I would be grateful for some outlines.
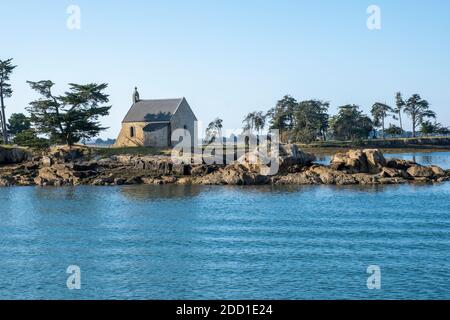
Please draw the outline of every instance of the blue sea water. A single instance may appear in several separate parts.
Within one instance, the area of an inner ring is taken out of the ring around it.
[[[51,188],[23,187],[0,189],[0,299],[450,299],[450,183],[434,185],[377,186],[373,187],[299,186],[294,187],[146,186]],[[81,290],[69,290],[66,285],[68,265],[78,265],[81,270]],[[367,285],[367,268],[370,264],[381,267],[381,290],[368,290]],[[448,163],[450,154],[427,154],[441,163]]]

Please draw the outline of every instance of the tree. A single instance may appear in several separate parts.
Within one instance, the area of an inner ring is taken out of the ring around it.
[[[296,100],[292,97],[286,94],[282,99],[278,101],[275,107],[268,112],[268,114],[271,118],[271,129],[280,129],[280,132],[284,130],[291,130],[294,126],[294,112],[298,105]]]
[[[405,132],[401,129],[401,127],[394,125],[391,124],[385,131],[385,133],[390,135],[395,136],[401,135]]]
[[[35,130],[31,129],[27,129],[16,134],[13,140],[14,143],[20,146],[29,147],[39,149],[44,149],[49,147],[51,142],[47,139],[42,138],[38,136]]]
[[[31,128],[31,122],[30,118],[25,115],[21,113],[13,113],[9,118],[7,127],[8,129],[8,134],[14,136],[22,132]]]
[[[403,133],[402,114],[403,110],[405,106],[405,103],[400,92],[397,92],[396,97],[396,106],[393,110],[393,111],[396,115],[395,114],[394,119],[399,120],[400,128]]]
[[[243,122],[244,126],[243,127],[243,131],[246,132],[252,132],[254,128],[255,122],[254,120],[255,116],[255,112],[250,112],[252,113],[247,114],[244,119]]]
[[[2,133],[3,141],[6,145],[8,142],[8,138],[6,122],[5,107],[4,100],[11,97],[13,92],[11,86],[9,82],[10,76],[13,71],[17,66],[12,65],[12,59],[8,59],[6,60],[0,60],[0,108],[1,106],[0,113],[0,122]]]
[[[254,124],[255,130],[259,133],[257,134],[261,134],[261,132],[264,128],[266,124],[266,115],[261,111],[257,111],[259,112],[254,112]]]
[[[404,110],[407,115],[411,118],[412,122],[413,137],[416,137],[416,130],[418,126],[422,124],[426,118],[436,118],[436,114],[429,109],[429,104],[427,100],[422,99],[419,94],[413,94],[408,100],[403,102],[405,105]]]
[[[374,119],[373,121],[375,127],[381,127],[382,129],[382,137],[384,140],[385,136],[385,120],[389,113],[393,112],[393,108],[387,105],[382,103],[376,102],[372,107],[371,112]]]
[[[339,140],[345,140],[364,139],[368,137],[370,133],[373,129],[373,123],[371,119],[367,116],[363,114],[358,105],[347,105],[339,107],[339,113],[330,119],[330,125],[331,131],[335,138]]]
[[[440,123],[428,121],[423,121],[420,129],[421,133],[425,135],[436,134],[444,134],[444,135],[449,133],[449,129],[447,127],[443,127]]]
[[[101,126],[100,122],[98,121],[99,117],[108,115],[111,107],[102,105],[109,102],[108,96],[102,92],[107,88],[107,84],[97,84],[93,83],[84,85],[69,83],[69,90],[62,95],[56,96],[51,92],[54,85],[52,81],[47,80],[36,82],[27,81],[31,87],[43,96],[41,99],[31,102],[27,109],[30,113],[32,122],[38,134],[45,134],[49,136],[57,142],[61,142],[71,146],[83,139],[88,139],[94,137],[107,128]]]
[[[421,123],[421,127],[420,130],[422,134],[427,135],[431,134],[436,133],[437,129],[438,129],[438,125],[435,123],[430,122],[432,121],[425,121]]]
[[[223,120],[219,118],[217,118],[209,124],[206,130],[206,138],[209,142],[213,142],[217,137],[220,138],[222,137]]]
[[[255,129],[259,135],[264,128],[265,128],[267,115],[265,114],[261,111],[255,111],[250,113],[244,118],[243,123],[244,125],[243,130],[245,131],[249,131],[250,133]]]
[[[296,141],[307,143],[317,140],[318,136],[319,137],[326,141],[326,134],[328,127],[329,117],[328,113],[329,103],[317,100],[301,101],[295,111],[295,125],[294,129],[296,138]]]

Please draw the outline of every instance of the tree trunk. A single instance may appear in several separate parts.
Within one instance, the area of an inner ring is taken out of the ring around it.
[[[399,119],[401,131],[403,132],[402,122],[401,111],[400,109],[399,114]]]
[[[7,134],[6,121],[5,110],[3,93],[1,90],[0,95],[1,114],[1,124],[2,128],[3,142],[4,144],[8,144],[8,138]]]

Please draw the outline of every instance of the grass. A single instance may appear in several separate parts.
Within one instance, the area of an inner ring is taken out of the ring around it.
[[[117,155],[138,155],[142,156],[161,155],[169,155],[172,149],[165,148],[143,147],[122,147],[120,148],[91,148],[98,154],[107,157]]]

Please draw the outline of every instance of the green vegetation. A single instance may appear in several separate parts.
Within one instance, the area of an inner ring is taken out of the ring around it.
[[[8,138],[6,118],[5,109],[5,99],[11,97],[13,91],[9,82],[10,81],[10,77],[14,69],[17,67],[12,64],[12,59],[8,59],[6,60],[0,60],[0,128],[2,132],[2,139],[5,144],[9,143],[8,142]]]
[[[101,126],[100,122],[98,121],[99,117],[108,115],[111,106],[101,106],[109,101],[108,96],[102,92],[107,88],[107,84],[90,84],[82,85],[69,83],[69,91],[63,95],[55,96],[52,92],[53,82],[49,80],[45,81],[34,82],[28,81],[32,89],[41,94],[41,99],[31,102],[28,110],[31,116],[31,121],[37,133],[50,136],[52,142],[60,143],[64,143],[70,146],[82,140],[97,136],[101,131],[107,129]]]
[[[364,115],[360,109],[358,105],[347,105],[339,107],[338,115],[334,116],[330,119],[330,128],[332,134],[336,140],[354,140],[363,139],[367,138],[369,134],[373,129],[373,122],[368,116]]]
[[[216,118],[215,120],[210,123],[209,124],[206,130],[206,140],[210,142],[212,142],[221,137],[222,137],[223,120],[219,118]]]
[[[8,120],[7,129],[9,135],[14,136],[26,130],[32,129],[31,128],[31,122],[30,118],[25,115],[21,113],[13,113]]]
[[[416,93],[408,99],[403,101],[402,94],[398,92],[395,98],[395,108],[385,103],[377,102],[372,105],[371,112],[372,118],[362,112],[360,106],[350,104],[338,107],[339,111],[335,116],[328,115],[329,103],[317,100],[298,101],[290,95],[286,95],[277,102],[276,106],[265,113],[258,111],[252,112],[244,117],[244,132],[252,134],[255,128],[259,134],[265,127],[266,123],[270,124],[269,129],[279,129],[281,142],[294,141],[298,143],[313,143],[319,141],[335,140],[340,141],[352,141],[356,145],[358,141],[362,141],[371,137],[375,139],[379,137],[376,127],[381,129],[381,138],[385,139],[387,134],[391,136],[400,136],[406,133],[403,128],[402,115],[404,113],[411,118],[413,130],[412,134],[415,138],[417,129],[421,126],[421,133],[426,135],[435,134],[445,135],[449,133],[449,129],[439,124],[427,122],[425,119],[436,118],[436,114],[430,108],[429,103]],[[391,124],[386,128],[389,116],[399,121],[399,126]]]
[[[42,138],[38,136],[34,129],[28,129],[17,133],[14,137],[13,142],[18,145],[21,146],[29,147],[35,149],[45,149],[49,147],[50,143],[48,139]]]
[[[164,155],[170,155],[171,149],[164,148],[142,147],[125,147],[121,148],[93,148],[97,154],[108,157],[116,155],[139,155],[143,156]]]
[[[404,101],[401,96],[401,94],[398,94],[397,99],[399,104],[404,105],[404,112],[410,117],[412,121],[413,137],[416,137],[416,133],[417,127],[423,123],[425,118],[436,118],[436,114],[429,109],[429,104],[427,100],[422,99],[419,94],[415,94],[411,96],[408,100]]]
[[[392,107],[391,107],[386,104],[381,103],[377,102],[372,107],[371,111],[373,118],[373,122],[375,127],[381,127],[382,129],[382,136],[384,139],[385,135],[385,121],[388,116],[388,114],[394,112]]]

